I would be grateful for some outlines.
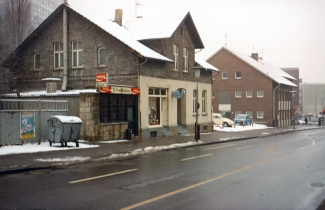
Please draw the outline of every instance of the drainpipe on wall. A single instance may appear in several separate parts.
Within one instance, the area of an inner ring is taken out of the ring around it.
[[[67,18],[67,10],[64,6],[63,11],[63,68],[64,66],[63,73],[63,81],[61,90],[64,91],[66,91],[68,76],[68,41]],[[67,4],[67,0],[65,0],[66,5]]]
[[[279,88],[280,84],[278,84],[278,85],[273,91],[273,125],[271,126],[275,127],[275,91]]]
[[[141,82],[140,77],[141,73],[140,75],[141,66],[145,64],[146,63],[148,59],[146,58],[147,59],[143,62],[139,64],[138,73],[138,88],[140,88]],[[138,126],[139,124],[138,129],[141,128],[141,111],[138,116],[139,121]],[[140,107],[141,103],[141,97],[140,95],[138,102],[138,107]],[[140,135],[141,134],[142,136],[142,130],[141,132],[139,131],[138,135]],[[141,92],[141,89],[140,90]]]

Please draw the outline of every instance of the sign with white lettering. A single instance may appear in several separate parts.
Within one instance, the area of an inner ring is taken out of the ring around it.
[[[102,93],[113,94],[123,94],[136,95],[140,95],[140,88],[132,87],[126,87],[112,86],[109,86],[105,87],[100,87],[99,91]]]
[[[107,87],[108,85],[108,73],[97,73],[96,76],[96,87]]]

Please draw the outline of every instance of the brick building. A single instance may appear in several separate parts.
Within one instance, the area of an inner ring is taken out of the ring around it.
[[[264,123],[270,126],[282,127],[291,125],[291,94],[292,88],[297,86],[291,82],[296,79],[280,69],[266,62],[259,58],[257,53],[254,53],[250,56],[239,53],[228,48],[223,47],[207,59],[207,62],[219,69],[220,73],[213,81],[213,90],[215,96],[213,100],[213,112],[218,113],[224,113],[225,116],[233,119],[238,113],[246,114],[252,117],[254,122]]]
[[[176,135],[182,127],[194,133],[194,125],[196,116],[194,110],[196,100],[202,103],[199,112],[199,121],[202,131],[213,131],[213,125],[211,120],[212,100],[212,72],[218,70],[204,61],[196,61],[195,50],[205,48],[195,26],[190,13],[179,16],[149,19],[138,19],[122,25],[122,11],[117,9],[114,21],[85,12],[67,4],[62,4],[29,36],[21,43],[9,57],[4,64],[10,71],[9,83],[11,88],[20,92],[23,98],[26,91],[44,91],[46,86],[50,91],[66,95],[70,91],[78,92],[79,98],[79,104],[69,108],[79,110],[79,116],[83,121],[81,136],[92,141],[118,139],[125,138],[125,129],[131,129],[134,135],[143,138],[168,135]],[[108,85],[96,89],[96,77],[97,73],[108,73]],[[196,82],[193,67],[201,68],[201,75],[198,81],[199,95],[196,91]],[[95,90],[85,92],[85,88]],[[61,90],[55,91],[58,86]],[[42,95],[47,96],[49,92]]]

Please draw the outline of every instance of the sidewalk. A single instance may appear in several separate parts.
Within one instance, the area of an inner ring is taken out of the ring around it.
[[[317,129],[321,129],[322,127],[315,125],[301,125],[294,128],[290,127],[282,128],[268,128],[264,129],[235,132],[229,132],[217,131],[210,133],[201,133],[199,143],[195,142],[194,136],[184,136],[164,137],[139,140],[133,140],[124,142],[112,143],[94,143],[95,145],[99,145],[99,147],[83,149],[76,149],[57,151],[30,153],[3,155],[0,156],[0,176],[8,174],[48,168],[63,167],[74,164],[96,161],[109,160],[115,160],[123,158],[128,158],[147,153],[155,152],[161,150],[168,150],[183,147],[212,144],[231,141],[235,141],[261,137],[269,136],[291,132],[296,132],[304,130]],[[60,147],[60,143],[52,146]],[[53,161],[38,161],[50,159]],[[75,160],[74,157],[78,157]],[[55,161],[56,158],[59,161]]]

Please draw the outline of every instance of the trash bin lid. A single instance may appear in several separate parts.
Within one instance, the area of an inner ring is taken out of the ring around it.
[[[68,116],[58,115],[54,115],[56,116],[52,116],[51,118],[55,118],[59,120],[62,123],[82,123],[82,121],[79,117],[73,116]]]

